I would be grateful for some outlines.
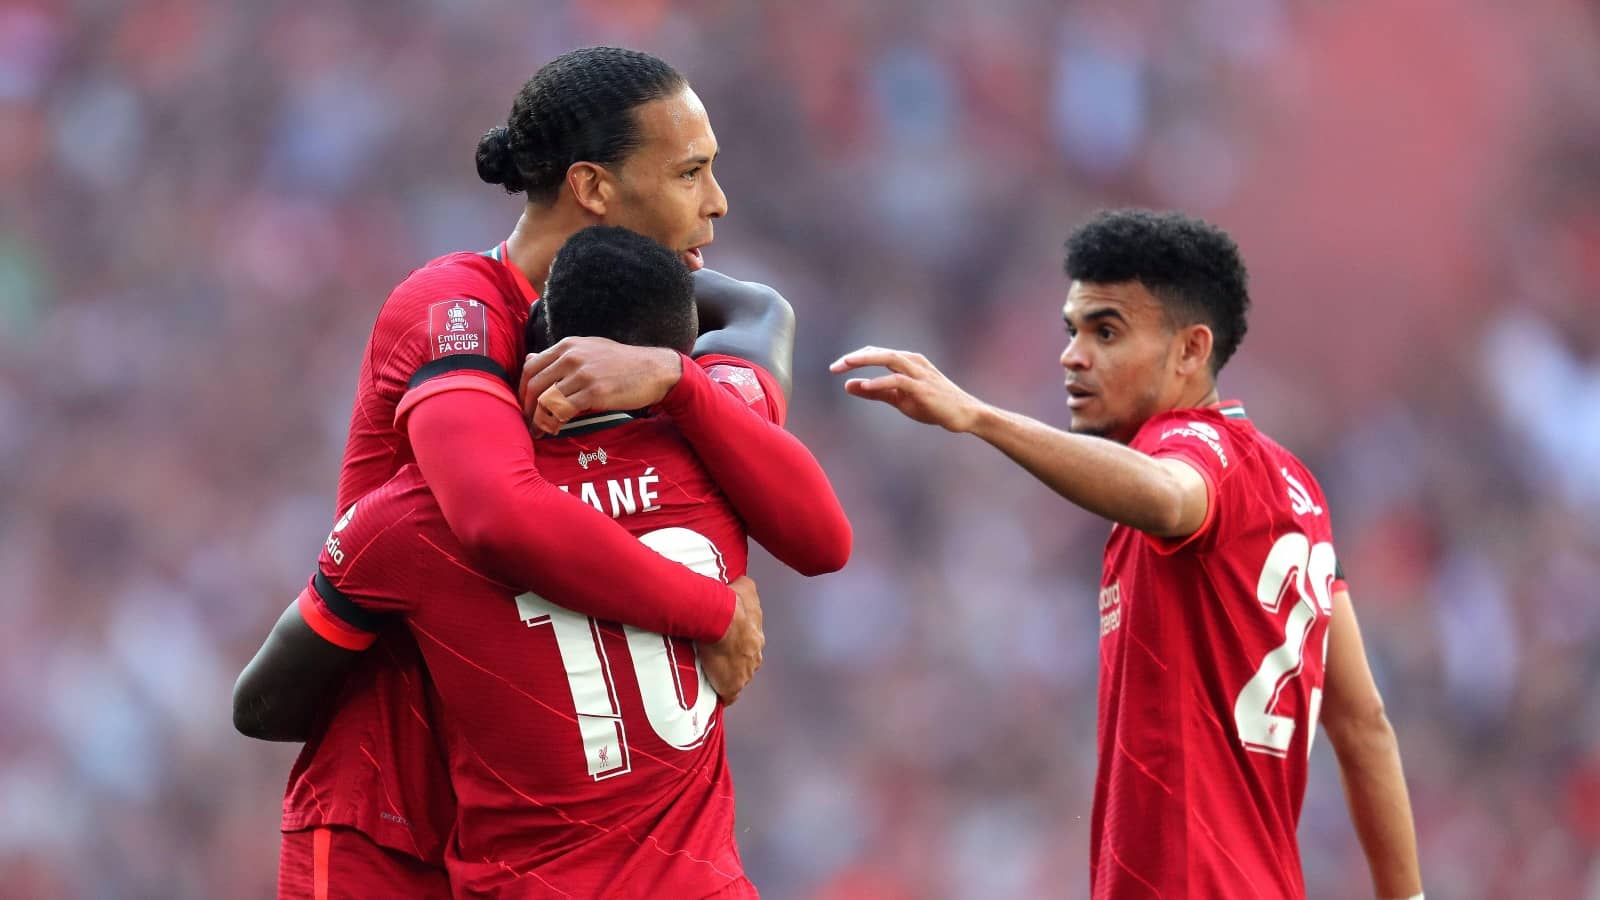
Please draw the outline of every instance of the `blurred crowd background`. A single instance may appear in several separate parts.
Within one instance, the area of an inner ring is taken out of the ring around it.
[[[309,572],[327,528],[360,353],[380,302],[410,269],[447,250],[489,248],[509,232],[520,203],[475,179],[472,150],[538,65],[572,46],[615,42],[657,52],[689,74],[712,112],[731,209],[706,257],[714,268],[781,288],[801,320],[792,428],[821,456],[856,523],[857,551],[845,572],[809,582],[758,559],[770,640],[766,668],[728,720],[746,863],[767,897],[834,899],[1086,897],[1087,828],[1093,778],[1098,566],[1107,525],[1073,510],[981,443],[933,432],[845,396],[825,363],[863,342],[918,348],[981,397],[1062,424],[1061,240],[1095,208],[1130,204],[1180,208],[1220,223],[1238,237],[1254,275],[1251,330],[1222,385],[1323,479],[1371,657],[1404,749],[1430,897],[1600,898],[1600,95],[1600,12],[1582,0],[1342,0],[737,2],[733,0],[430,0],[218,3],[207,0],[4,0],[0,24],[0,895],[19,897],[268,897],[275,879],[280,794],[295,747],[246,741],[230,728],[228,698],[234,677]],[[1311,897],[1360,898],[1371,893],[1325,739],[1319,740],[1301,833]]]

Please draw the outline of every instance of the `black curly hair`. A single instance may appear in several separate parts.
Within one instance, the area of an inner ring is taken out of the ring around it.
[[[632,345],[668,347],[687,353],[692,349],[699,332],[691,273],[677,254],[647,237],[621,227],[596,225],[579,230],[557,251],[539,307],[550,342],[571,336],[597,336]]]
[[[1246,313],[1249,307],[1248,274],[1237,245],[1223,230],[1207,222],[1175,212],[1159,213],[1141,208],[1102,211],[1072,233],[1066,243],[1065,272],[1070,280],[1101,285],[1138,281],[1164,304],[1169,320],[1176,328],[1202,322],[1211,328],[1214,338],[1210,364],[1214,377],[1236,351],[1247,330]]]
[[[486,183],[503,186],[509,194],[526,192],[530,199],[547,201],[555,196],[573,162],[586,161],[608,166],[623,159],[642,143],[635,110],[639,105],[677,93],[688,85],[686,78],[663,60],[643,52],[604,46],[575,49],[542,66],[519,90],[506,124],[493,127],[479,140],[475,158],[479,177]]]

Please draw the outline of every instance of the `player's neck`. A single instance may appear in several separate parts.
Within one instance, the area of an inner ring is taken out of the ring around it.
[[[1218,389],[1214,381],[1207,379],[1205,382],[1187,385],[1180,394],[1178,402],[1174,409],[1205,408],[1215,405],[1221,401]]]
[[[568,228],[560,219],[560,212],[554,209],[543,210],[529,203],[506,241],[509,261],[523,272],[531,284],[541,295],[555,256],[561,247],[581,226]]]

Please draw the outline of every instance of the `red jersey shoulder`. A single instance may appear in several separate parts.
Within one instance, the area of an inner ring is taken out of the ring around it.
[[[393,291],[380,312],[372,347],[376,360],[394,370],[384,373],[398,382],[407,382],[420,366],[448,356],[471,355],[488,357],[508,372],[519,356],[527,312],[524,298],[498,261],[478,253],[449,253],[412,272]]]
[[[763,368],[740,358],[723,354],[708,354],[695,359],[713,381],[723,385],[743,401],[752,410],[774,424],[783,425],[786,418],[787,408],[786,400],[776,379]]]
[[[1235,466],[1241,453],[1240,441],[1231,422],[1219,412],[1209,409],[1182,409],[1165,412],[1149,419],[1136,435],[1131,446],[1153,456],[1178,455],[1201,463],[1202,470],[1219,474]]]
[[[1326,518],[1328,514],[1326,497],[1318,481],[1308,467],[1292,453],[1267,436],[1258,432],[1256,438],[1263,449],[1263,457],[1269,470],[1268,476],[1278,483],[1281,494],[1295,517],[1300,519],[1315,518]]]
[[[448,556],[453,540],[415,463],[402,467],[388,482],[355,501],[338,519],[327,538],[318,562],[319,571],[337,589],[351,596],[361,608],[382,612],[410,610],[413,591],[422,576],[399,578],[396,573],[420,573],[424,570],[418,556],[431,547]]]

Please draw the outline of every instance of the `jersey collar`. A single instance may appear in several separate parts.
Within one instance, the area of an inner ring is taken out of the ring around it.
[[[1225,400],[1208,407],[1218,412],[1226,418],[1244,420],[1249,420],[1242,402],[1235,400]]]
[[[612,427],[639,418],[638,414],[630,412],[604,412],[592,415],[580,416],[568,422],[559,428],[557,437],[575,437]]]
[[[533,287],[522,270],[511,262],[509,258],[509,249],[506,240],[497,245],[488,255],[503,265],[511,272],[513,277],[524,297],[530,305],[539,299],[539,293]]]

